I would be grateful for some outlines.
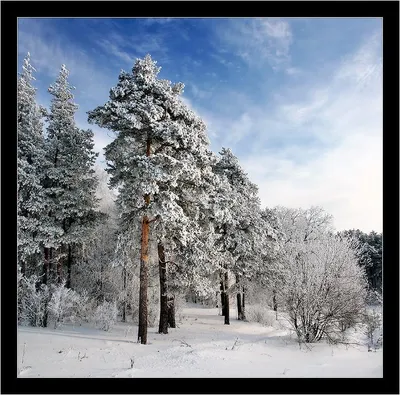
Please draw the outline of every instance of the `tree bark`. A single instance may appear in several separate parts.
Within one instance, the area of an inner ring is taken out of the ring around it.
[[[243,293],[242,298],[242,320],[246,320],[245,307],[245,286],[243,286],[242,289]]]
[[[242,320],[242,307],[241,296],[241,292],[238,292],[237,295],[237,302],[238,316],[238,320]]]
[[[168,298],[168,323],[169,327],[174,328],[176,328],[175,313],[175,297],[171,295]]]
[[[66,288],[71,288],[71,276],[72,258],[72,249],[71,245],[68,245],[68,249],[67,264],[67,273]]]
[[[167,285],[167,281],[165,253],[164,245],[160,241],[158,244],[159,272],[160,286],[160,308],[159,329],[159,333],[168,334],[168,306]]]
[[[48,284],[49,266],[49,248],[44,247],[44,256],[43,273],[42,284],[46,285]],[[47,303],[46,301],[46,306],[43,318],[43,327],[47,327],[48,323],[48,318]]]
[[[222,316],[225,316],[225,295],[223,279],[221,279],[220,284],[220,290],[221,302]],[[221,276],[222,278],[222,275]]]
[[[56,270],[56,283],[59,284],[61,283],[62,279],[62,259],[64,258],[59,257],[58,261],[57,259]],[[60,251],[62,255],[63,252],[63,247],[60,247]]]
[[[276,296],[276,291],[274,288],[273,293],[273,310],[276,312],[278,308]]]
[[[239,284],[240,282],[238,274],[236,277],[236,283],[239,288],[238,292],[237,293],[237,304],[238,316],[238,320],[244,320],[243,308],[242,301],[242,297]]]
[[[48,282],[53,283],[55,278],[53,263],[53,256],[54,248],[49,248],[49,256],[48,273]]]
[[[228,273],[226,270],[224,277],[224,285],[225,303],[225,317],[224,324],[229,325],[230,325],[229,316],[229,295],[227,291],[228,285]]]
[[[143,344],[147,344],[147,325],[148,313],[147,308],[148,280],[148,255],[149,233],[149,226],[148,217],[144,215],[142,223],[141,249],[140,264],[140,279],[139,302],[139,321],[138,340]]]
[[[44,247],[44,258],[43,271],[42,284],[47,285],[48,281],[49,262],[49,248]]]
[[[139,302],[139,317],[138,340],[143,344],[147,344],[147,340],[148,312],[147,308],[148,282],[148,267],[149,233],[150,226],[148,217],[144,215],[142,222],[141,242],[140,265],[140,279]],[[146,156],[149,157],[150,153],[151,141],[149,137],[147,140],[146,152]],[[150,195],[146,194],[144,198],[147,207],[150,203]]]
[[[126,295],[126,285],[127,281],[126,274],[126,267],[123,267],[123,273],[122,271],[123,279],[123,287],[124,297],[122,309],[122,322],[126,322],[126,310],[127,306]]]

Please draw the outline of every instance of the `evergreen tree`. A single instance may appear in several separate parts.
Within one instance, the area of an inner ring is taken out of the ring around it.
[[[46,145],[47,149],[47,159],[50,164],[45,182],[46,192],[50,199],[49,216],[54,222],[53,232],[49,232],[50,237],[46,244],[47,248],[58,249],[56,257],[57,265],[56,275],[57,281],[61,282],[63,276],[62,265],[65,259],[67,268],[66,285],[70,288],[71,280],[71,268],[74,252],[74,247],[80,247],[89,238],[94,227],[101,217],[96,210],[97,203],[96,192],[97,181],[93,167],[95,161],[98,154],[93,151],[94,144],[92,130],[80,130],[76,125],[74,117],[78,107],[73,101],[72,87],[68,80],[69,72],[63,64],[56,82],[48,88],[52,98],[48,121]]]
[[[364,270],[367,276],[369,287],[371,290],[375,290],[381,293],[382,287],[382,234],[372,231],[368,234],[357,229],[352,229],[339,232],[339,235],[357,239],[360,245],[360,253],[358,259],[358,263]]]
[[[30,54],[28,53],[23,62],[22,71],[18,80],[17,88],[18,114],[17,124],[18,146],[18,154],[17,158],[18,164],[17,216],[18,230],[18,259],[23,275],[28,271],[35,272],[37,254],[40,253],[43,243],[44,214],[47,206],[46,199],[42,186],[43,176],[46,163],[44,146],[43,123],[44,109],[39,106],[36,101],[36,90],[32,85],[34,69],[30,62]],[[28,262],[33,262],[28,269],[27,266]]]
[[[106,147],[106,156],[111,176],[111,186],[120,186],[117,200],[120,210],[122,223],[125,231],[133,233],[137,226],[137,218],[142,218],[141,225],[140,290],[139,299],[139,325],[138,340],[145,345],[147,341],[147,304],[148,266],[150,223],[154,224],[159,245],[160,272],[165,271],[164,244],[168,232],[175,230],[175,236],[181,243],[185,243],[188,236],[187,227],[189,221],[183,206],[189,204],[194,189],[201,178],[201,173],[207,153],[205,148],[208,144],[204,123],[185,105],[179,97],[183,91],[183,83],[173,85],[170,81],[157,78],[160,70],[149,54],[143,59],[137,59],[131,73],[121,72],[117,86],[111,89],[109,102],[89,112],[89,121],[117,132],[117,138]],[[165,279],[162,275],[162,304],[164,309],[167,300]],[[165,324],[163,319],[161,332],[165,332]]]
[[[221,271],[221,284],[223,312],[225,319],[225,324],[229,324],[229,305],[228,272],[232,273],[236,280],[238,311],[238,319],[245,319],[244,302],[244,279],[249,278],[257,271],[258,266],[262,264],[262,256],[270,249],[269,244],[276,239],[275,232],[268,222],[268,217],[262,215],[258,193],[258,187],[250,181],[247,175],[241,167],[238,160],[229,149],[222,148],[218,162],[214,167],[214,172],[219,178],[218,192],[215,196],[215,215],[213,219],[216,235],[216,246],[224,256]]]

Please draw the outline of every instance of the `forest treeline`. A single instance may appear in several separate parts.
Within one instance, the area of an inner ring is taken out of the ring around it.
[[[325,338],[334,341],[350,327],[372,319],[366,309],[370,303],[379,302],[382,284],[382,235],[375,232],[366,234],[358,230],[335,232],[331,216],[318,206],[304,209],[261,206],[257,187],[242,168],[239,160],[229,148],[222,148],[218,155],[211,151],[205,122],[182,100],[184,85],[159,78],[160,68],[150,55],[136,61],[130,72],[121,71],[115,86],[110,89],[108,101],[88,112],[88,122],[114,132],[115,139],[105,147],[106,171],[95,165],[97,154],[94,150],[93,131],[78,128],[75,119],[77,109],[67,68],[63,65],[55,82],[47,89],[52,98],[49,109],[37,104],[34,82],[35,70],[27,54],[18,81],[18,324],[41,326],[60,325],[64,322],[91,322],[106,331],[118,320],[138,323],[138,341],[146,345],[148,326],[158,325],[159,333],[168,334],[168,328],[176,326],[176,316],[184,299],[192,298],[221,308],[225,324],[230,325],[230,303],[236,302],[238,320],[250,319],[250,306],[268,307],[287,316],[300,341],[311,342]]]

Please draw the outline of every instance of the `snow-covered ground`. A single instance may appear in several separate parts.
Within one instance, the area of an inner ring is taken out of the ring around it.
[[[217,310],[189,304],[183,311],[183,319],[178,328],[169,330],[169,335],[160,335],[155,328],[148,328],[148,345],[136,344],[137,332],[137,325],[118,323],[109,333],[92,328],[66,325],[60,329],[24,327],[18,328],[18,349],[19,377],[194,377],[378,377],[382,377],[382,350],[369,353],[366,346],[334,346],[322,343],[300,348],[294,337],[280,327],[265,327],[259,324],[237,321],[235,309],[231,309],[231,326],[223,325],[223,317],[219,316]]]

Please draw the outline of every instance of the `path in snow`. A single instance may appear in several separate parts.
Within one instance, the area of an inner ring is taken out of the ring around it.
[[[158,334],[156,328],[148,328],[148,346],[136,343],[137,327],[130,324],[119,323],[112,331],[106,332],[87,327],[65,326],[61,329],[18,327],[18,345],[19,377],[231,377],[382,377],[382,351],[374,352],[367,352],[367,347],[331,346],[323,343],[312,345],[310,349],[304,347],[300,349],[295,339],[290,337],[286,331],[253,323],[237,321],[235,309],[231,309],[231,325],[223,325],[223,317],[219,316],[216,309],[204,308],[192,304],[183,310],[183,321],[178,328],[170,329],[168,335]],[[25,343],[24,364],[20,364]],[[131,358],[134,364],[131,369]]]

